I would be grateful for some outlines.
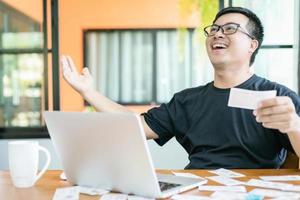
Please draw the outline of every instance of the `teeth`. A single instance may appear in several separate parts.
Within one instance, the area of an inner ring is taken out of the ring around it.
[[[226,45],[221,43],[216,43],[218,44],[215,44],[211,47],[216,48],[226,48]]]

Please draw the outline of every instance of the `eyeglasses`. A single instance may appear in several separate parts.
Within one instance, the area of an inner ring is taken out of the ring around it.
[[[252,39],[256,39],[255,38],[245,31],[240,25],[241,24],[233,23],[228,23],[223,25],[218,25],[214,24],[206,27],[204,29],[205,36],[208,37],[213,36],[221,29],[223,34],[226,35],[230,35],[236,33],[239,28],[241,32],[245,34]]]

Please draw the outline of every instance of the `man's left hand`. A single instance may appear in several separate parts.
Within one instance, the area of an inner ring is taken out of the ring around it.
[[[300,135],[300,119],[295,110],[295,107],[290,97],[284,96],[279,96],[277,97],[261,101],[258,106],[258,108],[253,111],[253,113],[256,117],[256,121],[262,123],[262,124],[265,128],[276,129],[283,133],[299,133]]]

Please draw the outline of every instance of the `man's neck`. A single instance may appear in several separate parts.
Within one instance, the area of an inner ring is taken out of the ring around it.
[[[233,69],[232,67],[230,68],[222,67],[224,68],[215,68],[214,75],[214,86],[218,88],[231,88],[241,84],[242,83],[249,79],[253,74],[251,71],[249,66],[244,66],[246,67],[238,67]]]

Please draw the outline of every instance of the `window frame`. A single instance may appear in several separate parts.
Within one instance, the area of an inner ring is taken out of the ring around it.
[[[49,98],[48,75],[48,54],[50,53],[52,56],[52,84],[53,92],[52,90],[53,100],[53,110],[60,110],[59,87],[59,57],[58,26],[58,0],[50,0],[51,14],[51,31],[52,39],[51,43],[53,48],[48,48],[48,27],[47,14],[48,0],[42,0],[43,10],[43,21],[42,25],[43,35],[43,48],[35,48],[13,49],[0,49],[0,56],[5,54],[9,55],[14,54],[25,54],[38,53],[43,55],[44,67],[44,77],[43,81],[44,87],[44,110],[49,110]],[[44,122],[42,126],[34,127],[0,127],[0,139],[13,139],[36,138],[48,138],[50,137],[47,129]],[[41,112],[41,116],[43,116],[43,109]]]

